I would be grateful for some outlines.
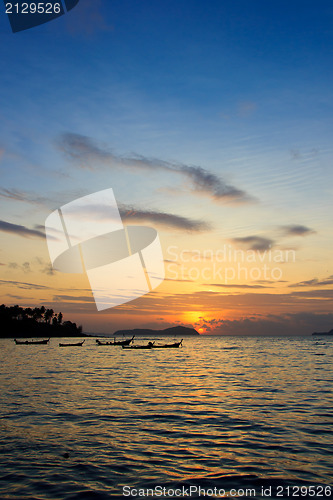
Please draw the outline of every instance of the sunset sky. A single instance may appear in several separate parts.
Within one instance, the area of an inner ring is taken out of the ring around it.
[[[1,186],[0,245],[1,304],[50,307],[83,326],[84,331],[112,333],[119,328],[163,328],[177,324],[192,326],[204,334],[305,334],[333,329],[332,201],[333,197],[332,133],[333,129],[333,2],[202,0],[81,0],[71,12],[45,25],[13,34],[3,8],[0,15],[0,152]],[[118,307],[97,313],[86,274],[66,274],[52,270],[44,233],[45,218],[54,210],[78,197],[112,187],[125,224],[150,225],[158,230],[165,260],[166,279],[153,293]]]

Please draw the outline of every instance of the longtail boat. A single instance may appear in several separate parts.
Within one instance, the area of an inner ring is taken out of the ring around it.
[[[129,346],[133,340],[135,336],[133,335],[134,336],[130,339],[119,341],[114,340],[113,342],[103,342],[99,340],[95,340],[98,345],[111,346]]]
[[[48,343],[50,339],[36,340],[24,340],[26,341],[14,339],[16,345],[43,345],[48,344]]]
[[[152,349],[154,346],[155,342],[148,342],[148,344],[146,345],[132,345],[134,346],[124,345],[121,347],[124,349]]]
[[[76,343],[68,343],[70,344],[59,343],[59,347],[71,347],[82,346],[85,341],[84,339],[83,341]]]
[[[154,348],[179,348],[182,344],[183,339],[182,338],[180,342],[176,342],[171,344],[158,345],[154,345]]]

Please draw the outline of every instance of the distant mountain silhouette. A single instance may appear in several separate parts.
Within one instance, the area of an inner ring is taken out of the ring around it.
[[[328,332],[315,332],[311,334],[313,335],[333,335],[333,329],[332,329]]]
[[[161,330],[145,329],[139,329],[121,330],[115,331],[114,335],[143,336],[162,336],[175,337],[194,336],[198,336],[200,335],[195,329],[182,326],[176,326]]]

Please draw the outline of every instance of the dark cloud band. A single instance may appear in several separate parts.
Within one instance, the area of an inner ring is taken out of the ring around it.
[[[24,226],[15,224],[9,223],[5,221],[0,221],[0,231],[14,234],[25,237],[45,238],[45,236],[44,232],[35,229],[30,229]]]

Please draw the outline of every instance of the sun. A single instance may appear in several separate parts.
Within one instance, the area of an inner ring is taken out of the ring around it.
[[[206,331],[205,324],[209,319],[206,317],[204,312],[199,310],[200,311],[190,311],[184,312],[182,316],[182,320],[184,323],[191,324],[193,328],[195,328],[199,334],[204,334]]]
[[[203,319],[204,313],[201,311],[188,311],[183,313],[182,318],[184,322],[193,324],[193,325],[197,323],[201,323]]]

